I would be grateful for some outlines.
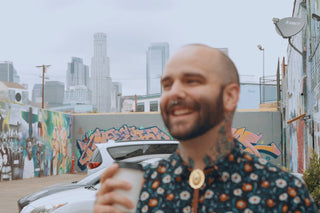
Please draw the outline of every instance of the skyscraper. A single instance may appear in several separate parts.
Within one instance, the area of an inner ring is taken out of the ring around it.
[[[20,78],[17,73],[17,72],[14,67],[12,62],[8,61],[3,61],[5,62],[0,62],[0,81],[4,81],[11,82],[19,83]]]
[[[89,66],[83,64],[83,60],[80,58],[76,57],[72,57],[72,60],[68,65],[67,73],[66,78],[67,87],[65,95],[64,102],[66,104],[88,104],[89,102]]]
[[[47,81],[45,82],[44,91],[44,96],[45,100],[44,101],[49,104],[48,105],[49,107],[60,106],[63,104],[65,86],[63,82],[55,81]]]
[[[169,44],[167,43],[151,43],[147,51],[147,68],[146,72],[147,82],[147,95],[160,94],[161,92],[161,87],[160,80],[163,73],[164,68],[169,57]]]
[[[89,66],[83,64],[83,60],[80,58],[76,57],[72,57],[72,61],[69,63],[68,64],[68,68],[66,77],[67,89],[71,88],[69,87],[72,86],[76,86],[81,85],[88,87],[89,85]]]
[[[113,88],[113,90],[111,96],[111,112],[120,112],[121,110],[120,102],[121,100],[122,90],[122,86],[120,82],[112,82]]]
[[[92,104],[97,108],[97,112],[110,112],[111,108],[112,80],[110,76],[109,63],[109,59],[107,56],[107,43],[106,41],[107,37],[105,33],[94,33],[94,54],[92,58],[91,65],[91,82],[92,100]]]

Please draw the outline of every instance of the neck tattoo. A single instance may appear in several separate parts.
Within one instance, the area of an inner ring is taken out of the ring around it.
[[[189,157],[188,160],[189,165],[193,170],[194,168],[194,160],[193,159]]]
[[[231,129],[230,122],[231,120],[232,122],[232,115],[228,115],[225,120],[225,123],[221,128],[218,133],[219,133],[217,139],[218,139],[214,145],[210,148],[209,153],[205,156],[203,160],[205,164],[206,167],[213,166],[216,162],[219,159],[224,157],[225,156],[232,150],[233,146],[233,141],[231,133],[229,130]],[[189,166],[194,170],[190,173],[189,180],[189,185],[194,189],[198,189],[202,187],[205,181],[205,176],[204,172],[200,169],[194,169],[194,161],[192,158],[188,158],[188,162]]]

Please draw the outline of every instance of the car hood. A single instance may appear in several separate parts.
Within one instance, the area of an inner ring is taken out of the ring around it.
[[[18,200],[18,205],[20,209],[27,205],[31,202],[36,200],[58,192],[69,190],[85,186],[88,186],[86,185],[74,183],[60,183],[58,184],[51,185],[49,186],[41,189],[41,190],[31,194],[27,195],[23,197]]]
[[[70,206],[76,210],[81,203],[85,202],[88,206],[88,208],[92,210],[95,198],[95,195],[98,189],[92,186],[85,186],[87,187],[82,187],[74,189],[67,190],[52,194],[45,197],[42,197],[30,203],[20,212],[30,212],[36,209],[38,209],[52,207],[63,206],[57,209],[60,209],[53,212],[70,212],[70,210],[66,211],[62,211],[60,210],[65,210]],[[37,211],[40,212],[44,212],[42,211]],[[89,203],[91,204],[89,207]]]

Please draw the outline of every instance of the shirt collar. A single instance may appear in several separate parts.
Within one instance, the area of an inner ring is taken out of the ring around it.
[[[234,138],[234,143],[235,145],[231,152],[224,157],[219,159],[214,165],[205,168],[204,173],[206,174],[217,175],[222,176],[222,173],[227,170],[234,164],[238,164],[242,159],[242,155],[243,151],[241,149],[241,145],[239,141],[235,139]],[[175,153],[168,158],[169,162],[173,168],[173,170],[174,170],[181,166],[182,167],[182,171],[181,176],[184,176],[189,177],[190,174],[192,170],[192,168],[187,165],[183,160],[179,152],[178,148]]]

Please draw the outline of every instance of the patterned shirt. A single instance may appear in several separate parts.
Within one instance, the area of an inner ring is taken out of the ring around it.
[[[197,212],[201,213],[210,212],[222,213],[229,212],[246,212],[244,213],[257,212],[261,213],[268,212],[290,212],[295,213],[302,212],[318,212],[315,204],[304,184],[300,179],[289,173],[283,171],[263,158],[258,158],[241,150],[239,142],[235,141],[235,148],[225,157],[217,161],[215,165],[204,170],[205,176],[205,182],[200,189],[192,189],[189,185],[188,180],[192,169],[185,164],[179,154],[179,150],[167,159],[146,167],[145,181],[140,194],[140,198],[136,212],[153,212],[162,213],[175,212],[180,213]]]

